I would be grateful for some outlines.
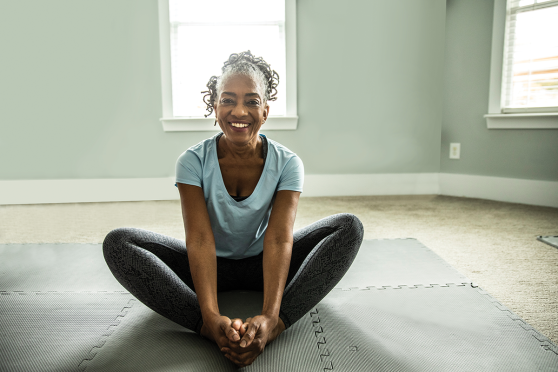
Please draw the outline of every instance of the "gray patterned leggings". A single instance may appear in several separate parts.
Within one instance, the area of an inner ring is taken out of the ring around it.
[[[202,324],[202,318],[191,275],[185,242],[177,239],[142,229],[132,228],[118,228],[108,234],[103,243],[104,257],[115,278],[133,295],[151,309],[171,320],[199,334]],[[356,255],[363,239],[363,227],[359,219],[351,214],[337,214],[325,218],[295,232],[290,267],[280,309],[280,317],[288,328],[303,316],[328,294],[348,270]],[[236,260],[217,257],[217,278],[218,292],[233,290],[246,290],[263,291],[263,281],[262,254],[255,256]]]

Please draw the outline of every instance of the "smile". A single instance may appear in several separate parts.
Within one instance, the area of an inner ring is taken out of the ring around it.
[[[233,127],[242,128],[248,127],[249,125],[250,124],[242,123],[236,123],[232,122],[234,123],[230,123]]]

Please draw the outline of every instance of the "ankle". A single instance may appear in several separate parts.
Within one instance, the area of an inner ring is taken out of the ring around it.
[[[206,327],[205,323],[202,323],[202,325],[200,329],[200,333],[199,334],[204,337],[210,339],[212,339],[211,335],[208,328]]]
[[[286,328],[286,327],[284,323],[280,317],[274,330],[273,331],[272,338],[273,340],[277,338]]]
[[[286,328],[286,327],[282,319],[279,316],[278,321],[276,328],[277,329],[281,330],[279,331],[281,332],[285,330]]]

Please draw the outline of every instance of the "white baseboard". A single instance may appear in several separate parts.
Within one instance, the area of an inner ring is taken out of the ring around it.
[[[440,173],[440,194],[451,196],[460,196],[485,199],[508,202],[554,207],[558,207],[558,182],[495,177],[457,174]]]
[[[348,174],[326,175],[305,175],[304,189],[303,196],[345,196],[368,195],[406,195],[439,194],[439,188],[438,173],[411,173],[409,174]]]
[[[55,180],[26,180],[0,181],[0,204],[34,204],[57,203],[98,202],[152,200],[175,200],[180,198],[174,183],[174,177],[163,178],[121,179],[77,179]],[[438,194],[438,174],[434,173],[428,174],[370,174],[336,175],[306,175],[303,196],[332,196],[434,194]]]
[[[24,180],[0,181],[0,204],[33,204],[56,203],[99,202],[153,200],[171,200],[179,198],[178,190],[174,185],[174,177],[159,178],[115,179],[74,179],[52,180]]]
[[[416,195],[437,194],[488,199],[509,202],[558,207],[558,182],[440,173],[411,173],[409,174],[360,174],[326,175],[306,175],[303,196],[307,197],[318,196],[396,195]],[[0,205],[23,204],[67,203],[156,200],[176,200],[180,198],[173,177],[162,178],[38,180],[14,180],[0,181]]]

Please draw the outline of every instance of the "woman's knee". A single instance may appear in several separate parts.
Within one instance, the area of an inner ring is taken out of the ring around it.
[[[135,235],[136,229],[132,228],[122,227],[124,228],[118,228],[113,230],[108,233],[103,242],[103,253],[106,261],[122,252],[123,248],[127,245],[125,244],[130,241],[132,236]]]
[[[363,225],[359,218],[355,215],[350,213],[341,213],[333,216],[337,219],[339,227],[344,230],[343,233],[348,235],[361,242],[363,237],[364,231]]]

